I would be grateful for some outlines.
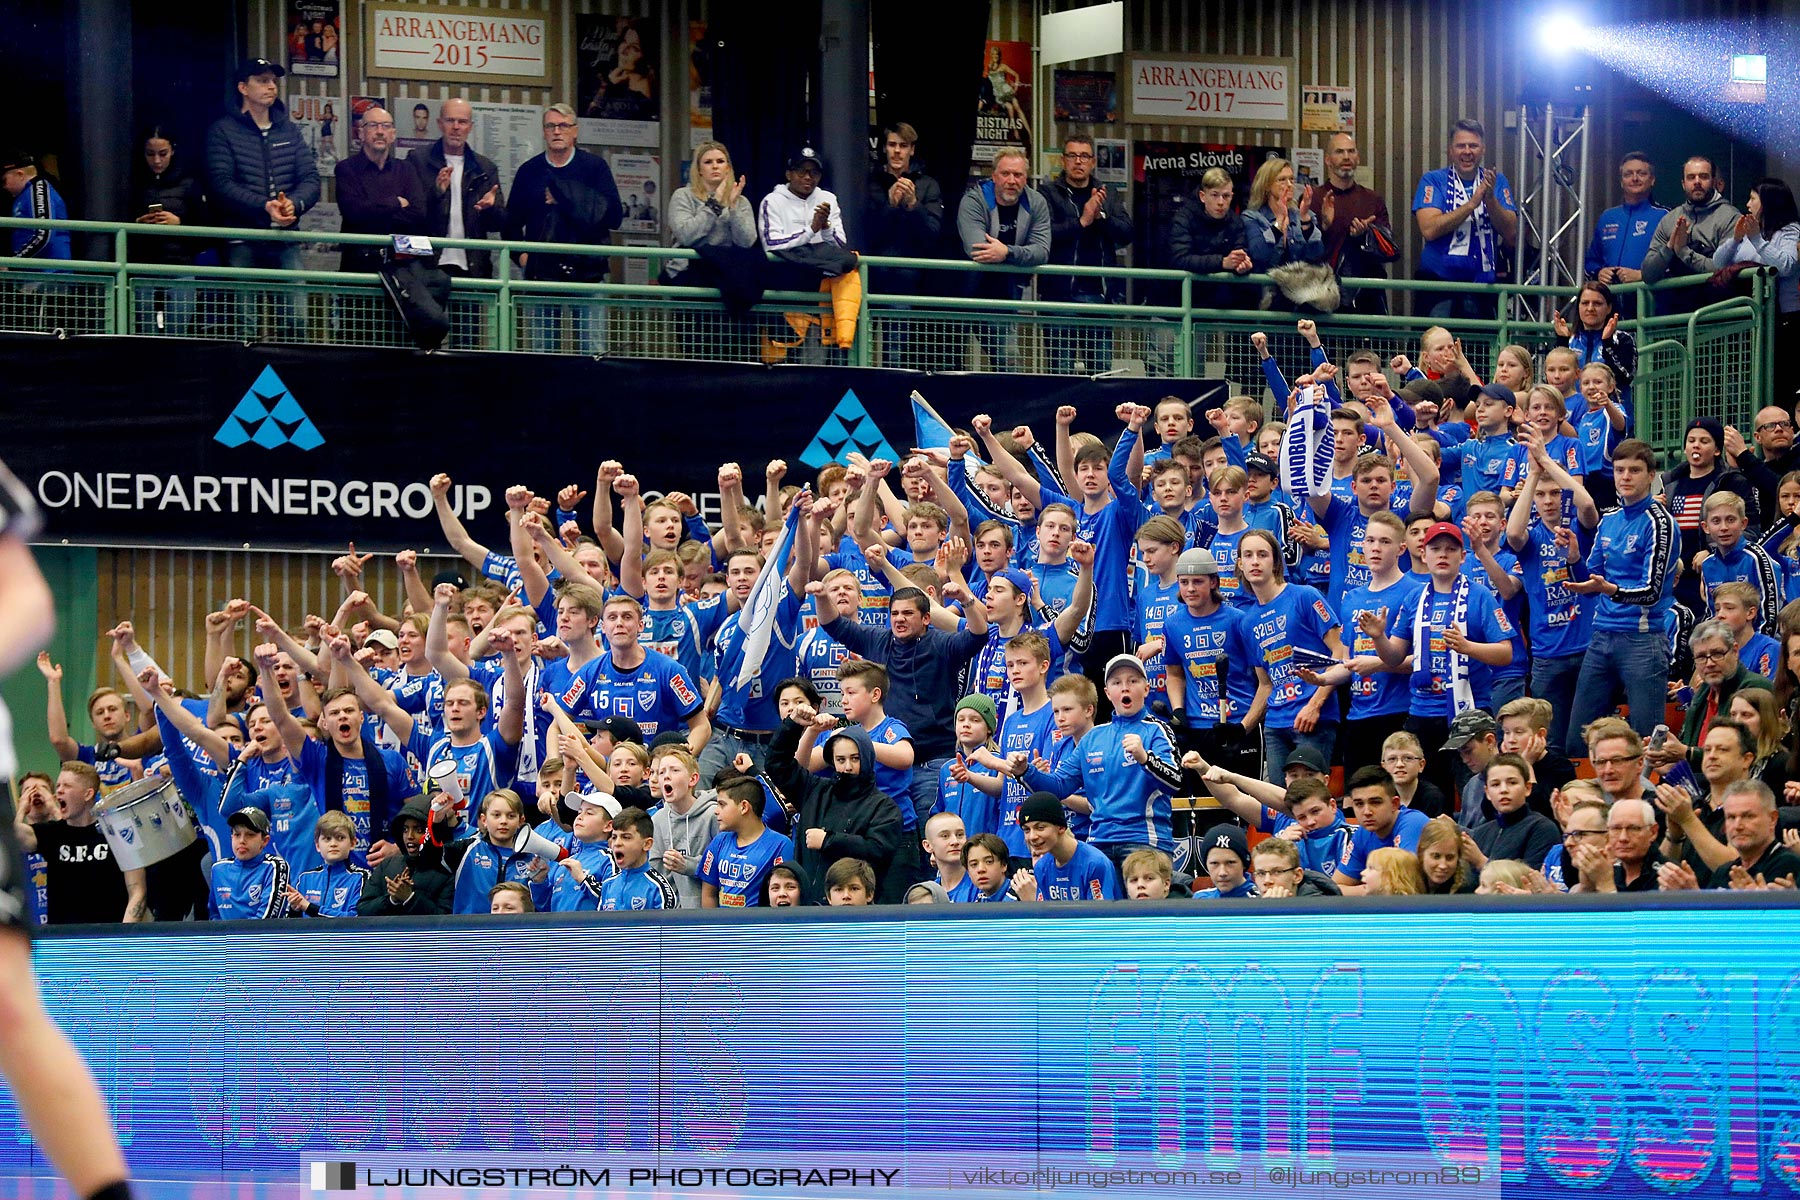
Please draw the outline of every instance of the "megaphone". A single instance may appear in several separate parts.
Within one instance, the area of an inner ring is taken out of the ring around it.
[[[467,800],[457,773],[457,763],[451,759],[444,759],[430,765],[427,769],[427,777],[437,792],[432,798],[432,819],[434,823],[443,813],[457,811],[465,807]]]

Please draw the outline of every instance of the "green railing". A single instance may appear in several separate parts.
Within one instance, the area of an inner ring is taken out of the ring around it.
[[[433,245],[487,251],[495,261],[495,278],[455,280],[448,348],[730,361],[820,361],[927,370],[998,370],[1058,374],[1124,373],[1229,379],[1237,390],[1263,395],[1263,376],[1248,334],[1262,330],[1288,379],[1308,369],[1307,354],[1288,311],[1194,308],[1195,282],[1246,283],[1246,296],[1273,295],[1267,276],[1196,276],[1172,270],[1048,267],[1033,271],[965,262],[862,257],[864,292],[856,341],[846,350],[828,351],[812,343],[783,352],[768,344],[795,336],[783,314],[821,312],[820,294],[771,292],[744,320],[728,317],[714,290],[654,283],[667,260],[695,258],[684,248],[587,246],[438,238]],[[405,347],[411,344],[374,276],[328,269],[282,270],[133,262],[133,251],[149,238],[290,243],[334,256],[340,246],[386,246],[385,236],[0,218],[3,229],[54,227],[111,246],[111,258],[6,264],[0,275],[0,331],[57,334],[127,334],[304,344]],[[1614,288],[1632,303],[1641,366],[1633,397],[1640,431],[1660,445],[1674,445],[1693,415],[1714,415],[1746,430],[1772,379],[1774,296],[1766,276],[1757,273],[1750,294],[1681,314],[1657,315],[1658,299],[1705,282],[1697,278]],[[1567,301],[1570,289],[1515,284],[1463,285],[1377,279],[1343,281],[1344,287],[1381,291],[1392,315],[1333,314],[1316,318],[1334,359],[1360,348],[1417,358],[1419,334],[1441,323],[1461,337],[1472,366],[1486,378],[1497,348],[1516,341],[1537,351],[1551,343],[1551,326],[1522,316],[1543,297]],[[1142,304],[969,297],[970,285],[1000,275],[1108,279],[1129,285]],[[514,278],[517,257],[539,252],[607,259],[609,281],[640,265],[649,282],[553,283]],[[1438,319],[1406,313],[1408,293],[1426,290],[1487,296],[1498,314],[1495,320]],[[887,268],[913,270],[929,281],[920,295],[876,292]]]

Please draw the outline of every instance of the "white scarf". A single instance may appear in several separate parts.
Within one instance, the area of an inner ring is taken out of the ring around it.
[[[1452,704],[1451,719],[1476,708],[1472,689],[1469,656],[1446,648]],[[1430,612],[1434,605],[1435,583],[1422,589],[1415,617],[1413,639],[1414,653],[1421,656],[1420,661],[1427,662],[1430,649]],[[1451,605],[1445,628],[1457,628],[1466,633],[1470,590],[1470,582],[1467,576],[1458,574],[1451,595]]]
[[[1289,418],[1280,453],[1280,469],[1283,486],[1297,501],[1310,496],[1327,496],[1331,494],[1331,470],[1335,441],[1328,412],[1320,405],[1297,402]]]
[[[1478,256],[1482,272],[1491,272],[1494,268],[1494,236],[1493,227],[1488,215],[1487,201],[1473,211],[1469,219],[1457,227],[1445,252],[1450,257],[1470,257],[1472,253]],[[1455,169],[1451,168],[1447,173],[1448,177],[1446,188],[1447,210],[1459,208],[1471,198],[1471,187],[1463,183]]]

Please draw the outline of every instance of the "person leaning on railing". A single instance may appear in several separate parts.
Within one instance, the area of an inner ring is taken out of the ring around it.
[[[1216,166],[1204,172],[1196,198],[1185,198],[1176,211],[1170,232],[1169,257],[1172,267],[1200,274],[1234,273],[1242,276],[1252,270],[1252,261],[1248,251],[1248,230],[1242,215],[1232,211],[1234,191],[1231,175]],[[1209,283],[1192,287],[1193,307],[1225,309],[1254,306],[1250,290],[1242,285]]]
[[[747,180],[735,174],[728,149],[718,141],[705,141],[695,148],[690,185],[675,192],[669,200],[668,222],[673,245],[699,251],[700,260],[669,259],[664,267],[664,283],[699,287],[722,287],[735,285],[743,274],[760,277],[763,257],[757,249],[757,221],[750,201],[744,196]]]
[[[434,237],[479,239],[504,232],[506,211],[499,170],[494,162],[467,145],[473,122],[472,105],[462,98],[446,99],[439,108],[438,126],[443,136],[428,147],[411,151],[404,163],[418,174],[426,199],[425,232]],[[491,277],[492,257],[487,251],[441,248],[438,257],[438,268],[457,276]]]
[[[69,214],[63,199],[48,176],[40,172],[32,155],[16,150],[0,154],[0,182],[13,199],[11,214],[14,218],[30,218],[67,221]],[[71,258],[70,237],[66,230],[16,228],[12,231],[11,252],[15,258],[66,259]]]
[[[992,178],[964,192],[957,212],[957,234],[965,256],[978,264],[1037,268],[1049,261],[1052,242],[1052,213],[1042,193],[1028,185],[1029,162],[1024,151],[1013,148],[1002,149],[992,164]],[[976,273],[969,278],[974,298],[1019,300],[1031,278],[1022,274]],[[1010,371],[1013,360],[1007,348],[1009,329],[1004,326],[982,323],[973,330],[987,357],[987,370]]]
[[[1800,380],[1800,216],[1792,190],[1781,179],[1767,178],[1752,187],[1745,214],[1739,217],[1713,256],[1713,264],[1718,271],[1735,273],[1749,266],[1765,266],[1775,274],[1779,317],[1775,342],[1774,398],[1778,406],[1792,413]]]

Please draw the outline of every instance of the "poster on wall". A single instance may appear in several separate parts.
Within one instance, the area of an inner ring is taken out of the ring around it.
[[[690,21],[689,26],[689,149],[696,147],[701,143],[713,138],[712,73],[711,53],[704,22]]]
[[[1123,139],[1096,138],[1093,143],[1096,158],[1095,177],[1101,184],[1125,185],[1130,178],[1131,166],[1127,142]]]
[[[1294,170],[1297,188],[1316,187],[1324,183],[1326,178],[1324,155],[1324,149],[1316,147],[1292,147],[1287,156]]]
[[[287,20],[288,30],[288,71],[298,76],[333,78],[338,77],[342,46],[342,27],[338,0],[289,0]]]
[[[361,122],[366,113],[375,108],[388,109],[386,98],[353,95],[350,99],[350,121],[349,132],[350,144],[349,151],[353,154],[361,150]]]
[[[1241,212],[1246,204],[1251,183],[1259,166],[1269,158],[1285,156],[1283,147],[1214,143],[1135,141],[1132,150],[1132,178],[1136,193],[1137,246],[1143,249],[1148,261],[1139,260],[1136,266],[1169,267],[1168,246],[1176,211],[1183,205],[1200,203],[1196,196],[1202,176],[1214,166],[1224,169],[1234,182],[1234,208]]]
[[[592,145],[658,146],[660,142],[657,23],[653,18],[586,14],[577,15],[576,84],[579,143]]]
[[[313,155],[318,174],[323,178],[332,176],[342,155],[339,145],[342,123],[338,115],[343,106],[340,100],[331,97],[291,96],[287,98],[289,115],[299,129]]]
[[[1355,92],[1353,88],[1330,85],[1310,84],[1302,88],[1301,105],[1301,131],[1322,133],[1355,132],[1354,101]]]
[[[471,103],[473,125],[468,140],[474,150],[494,162],[503,190],[509,189],[520,164],[542,152],[541,109],[533,105]]]
[[[498,85],[545,86],[553,83],[552,68],[561,64],[556,27],[545,11],[521,7],[502,11],[426,3],[366,3],[365,74],[372,79],[402,79],[428,81],[465,80]]]
[[[1055,116],[1058,121],[1072,123],[1112,123],[1118,119],[1118,107],[1116,77],[1113,72],[1058,70],[1054,71],[1054,100]]]
[[[624,217],[620,229],[622,233],[654,236],[660,234],[660,214],[664,198],[660,192],[660,159],[656,156],[630,152],[614,152],[607,156],[624,209]]]
[[[1028,116],[1032,102],[1033,56],[1030,42],[988,41],[986,45],[978,90],[978,109],[976,135],[972,152],[972,174],[983,176],[999,151],[1005,147],[1023,148],[1030,156],[1032,139]]]
[[[431,147],[439,135],[435,123],[435,111],[431,103],[423,101],[408,102],[403,100],[396,102],[401,110],[393,113],[396,129],[395,156],[404,159],[412,150]]]
[[[1284,58],[1159,55],[1129,57],[1126,89],[1126,121],[1147,124],[1187,124],[1211,126],[1294,128],[1294,61]]]

